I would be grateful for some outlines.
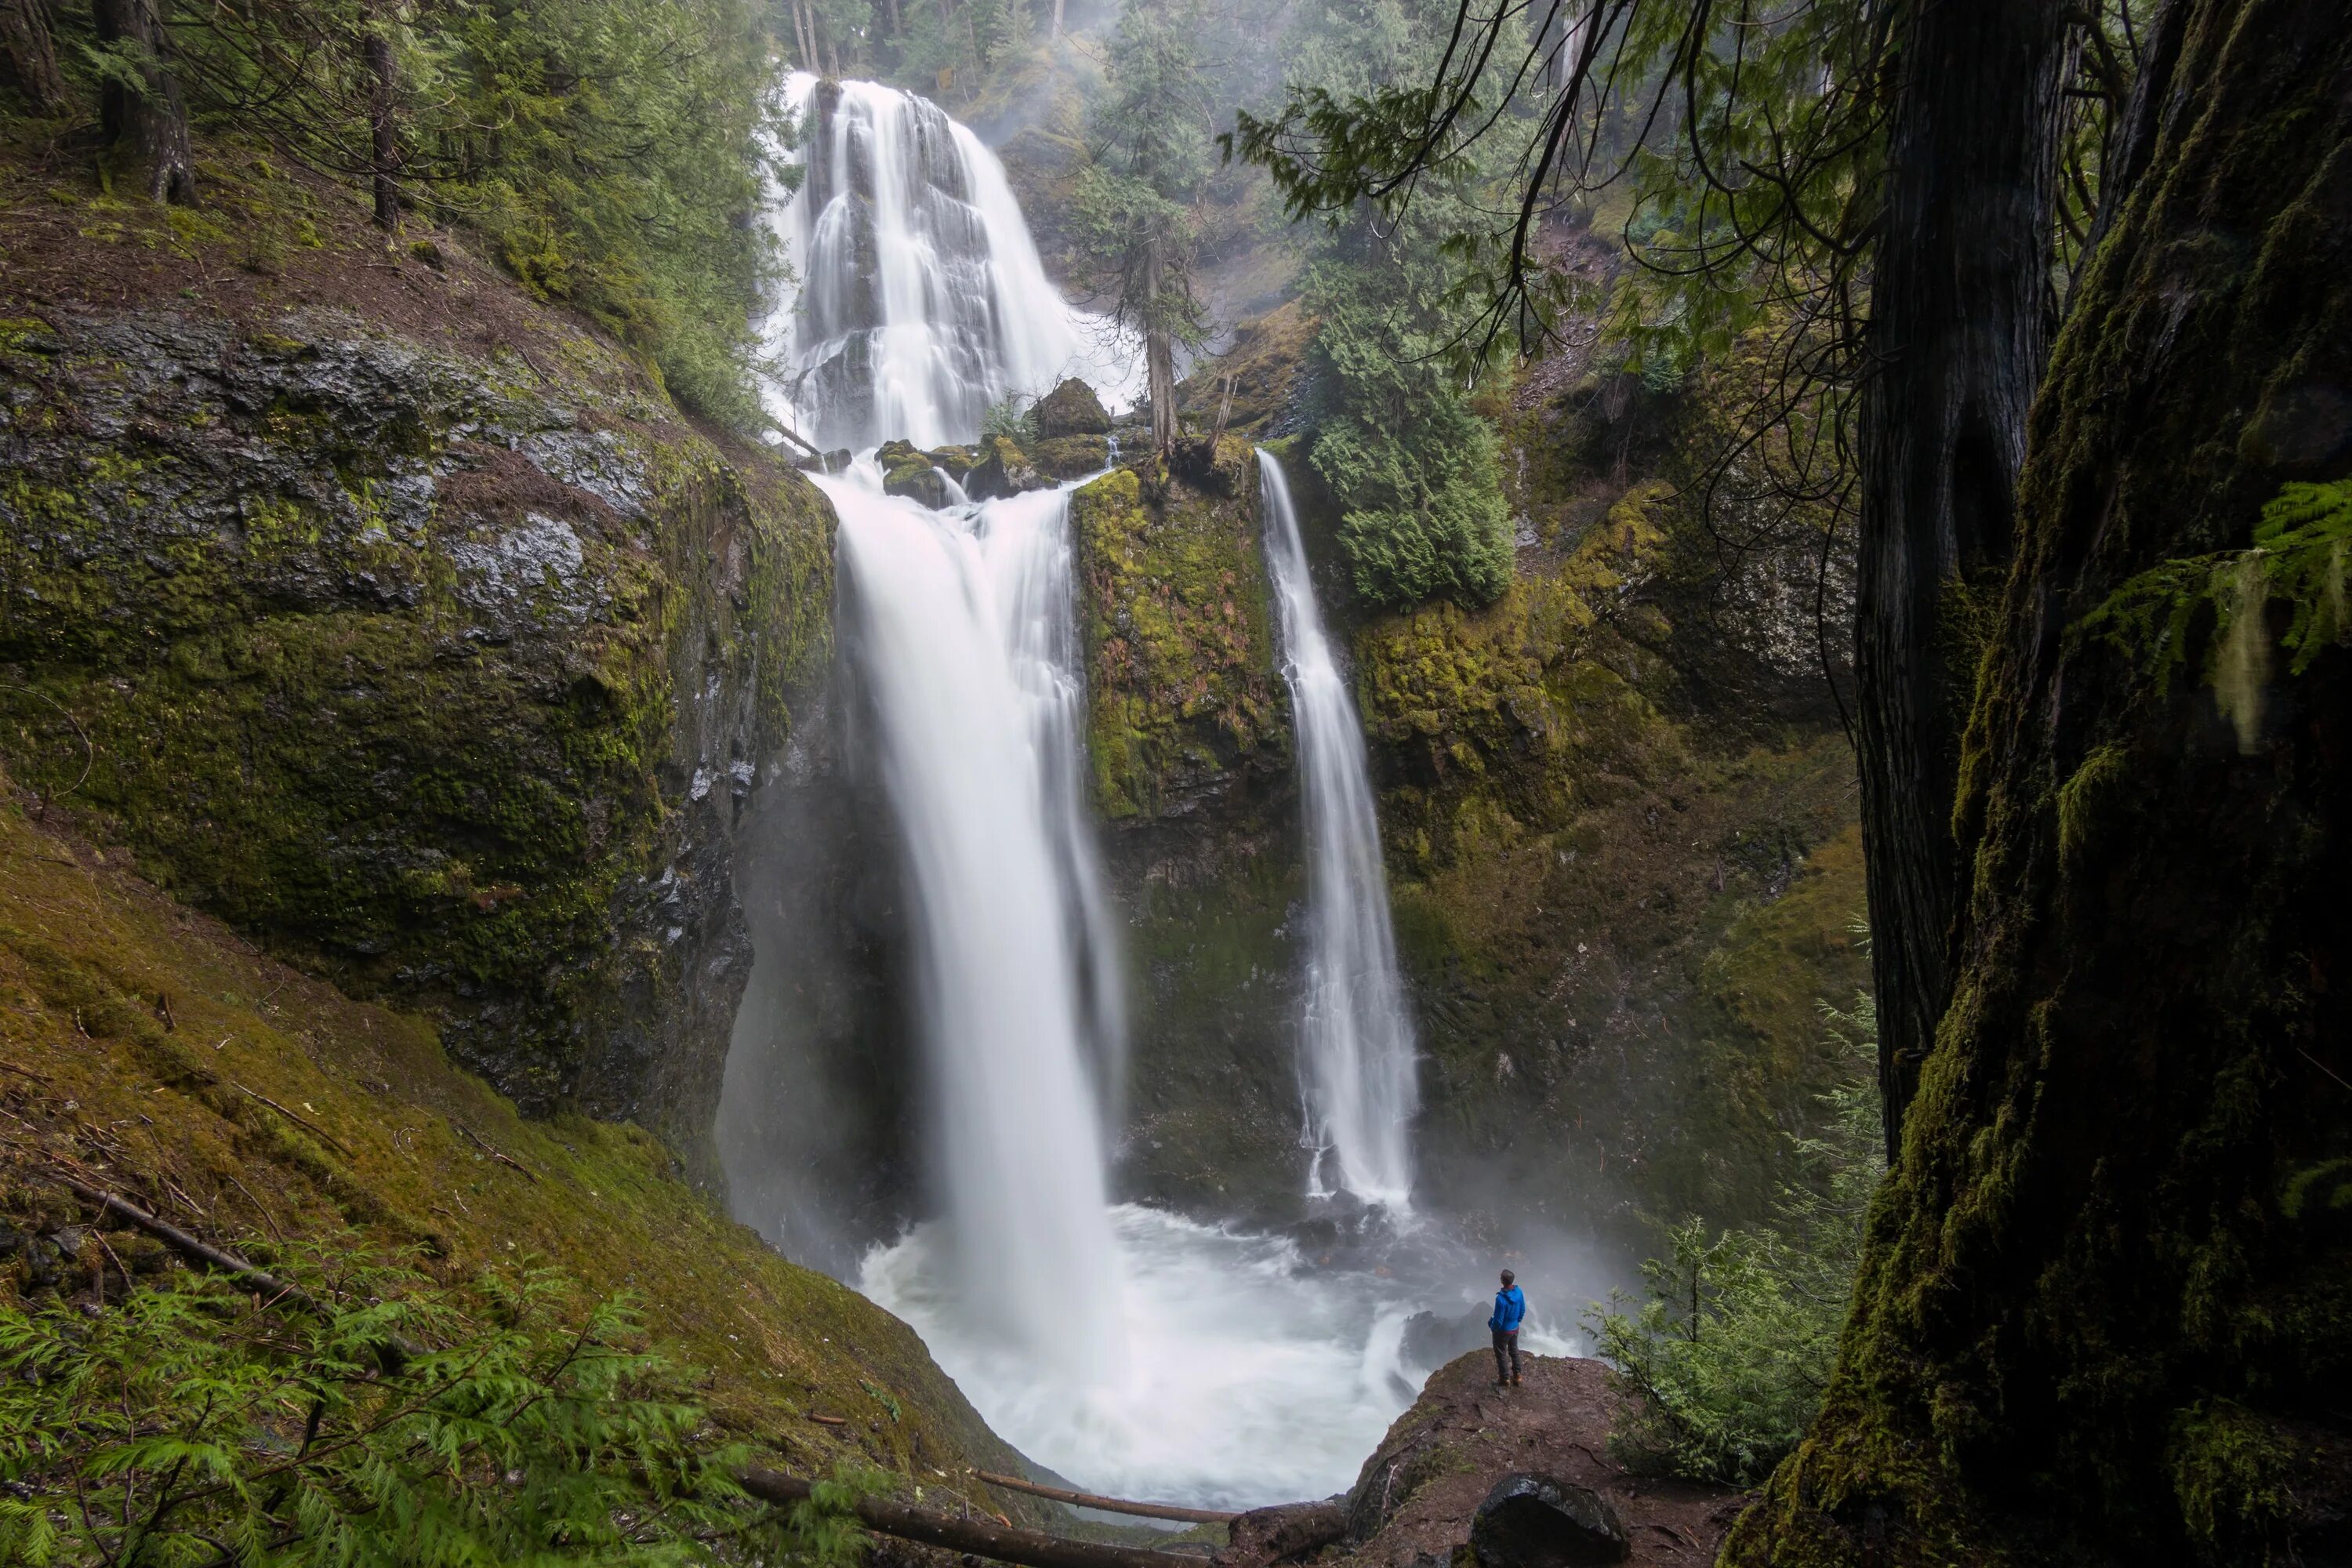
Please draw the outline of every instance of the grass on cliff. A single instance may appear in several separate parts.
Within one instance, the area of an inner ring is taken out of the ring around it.
[[[898,1471],[918,1489],[961,1479],[963,1466],[1017,1467],[904,1325],[836,1282],[783,1261],[675,1176],[672,1157],[644,1131],[569,1118],[527,1122],[488,1088],[448,1065],[429,1026],[415,1016],[356,1002],[260,954],[222,926],[170,901],[131,873],[120,851],[101,851],[40,820],[12,793],[0,799],[0,1220],[23,1244],[0,1260],[0,1307],[18,1341],[87,1306],[119,1311],[124,1276],[195,1289],[137,1235],[93,1226],[86,1205],[33,1173],[47,1167],[133,1198],[213,1243],[289,1268],[337,1271],[390,1314],[423,1313],[427,1339],[471,1345],[542,1288],[528,1332],[510,1321],[492,1337],[552,1388],[545,1348],[590,1326],[646,1401],[645,1433],[710,1430],[806,1474],[848,1464]],[[260,1374],[226,1355],[213,1370],[224,1377]],[[613,1308],[634,1300],[642,1338]]]

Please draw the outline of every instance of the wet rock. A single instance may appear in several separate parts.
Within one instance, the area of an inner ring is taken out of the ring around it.
[[[1347,1526],[1346,1498],[1343,1494],[1318,1502],[1273,1506],[1245,1512],[1228,1527],[1228,1544],[1211,1559],[1216,1568],[1257,1568],[1311,1554],[1344,1536]]]
[[[1050,481],[1041,476],[1018,446],[1007,437],[994,437],[982,439],[981,460],[969,470],[964,481],[968,495],[975,500],[998,499],[1049,486]]]
[[[1490,1345],[1486,1309],[1473,1307],[1458,1316],[1444,1316],[1433,1310],[1418,1311],[1406,1321],[1401,1346],[1402,1358],[1412,1365],[1428,1368],[1439,1367],[1465,1353]]]
[[[1030,450],[1030,458],[1040,473],[1057,480],[1077,479],[1100,471],[1109,466],[1110,449],[1107,436],[1080,434],[1040,440]]]
[[[1070,377],[1036,403],[1031,414],[1041,441],[1078,435],[1095,436],[1107,435],[1112,427],[1110,419],[1093,388],[1082,380]]]
[[[1629,1554],[1632,1546],[1626,1530],[1611,1505],[1596,1491],[1551,1477],[1522,1472],[1506,1476],[1491,1489],[1474,1518],[1470,1540],[1481,1568],[1571,1568],[1575,1565],[1620,1563]]]
[[[948,505],[947,476],[927,461],[903,465],[885,472],[884,488],[887,494],[912,500],[928,508],[937,510]]]
[[[707,1136],[749,951],[731,868],[736,766],[754,776],[783,752],[799,691],[829,666],[832,514],[820,495],[762,452],[724,453],[678,422],[614,358],[558,383],[519,384],[499,362],[406,341],[340,311],[287,311],[261,328],[168,310],[47,310],[45,353],[0,352],[0,660],[73,718],[55,734],[16,721],[0,737],[0,756],[17,783],[54,792],[87,770],[83,742],[110,763],[75,797],[128,837],[143,866],[195,905],[366,994],[433,1014],[449,1054],[535,1113],[567,1109],[636,1121],[691,1145]]]
[[[929,450],[923,454],[935,466],[939,468],[960,484],[964,484],[971,471],[982,463],[985,455],[982,447],[970,446],[950,446]]]

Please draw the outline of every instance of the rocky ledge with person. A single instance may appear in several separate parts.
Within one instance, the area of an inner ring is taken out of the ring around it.
[[[1610,1456],[1609,1436],[1629,1401],[1605,1363],[1593,1359],[1524,1356],[1523,1383],[1504,1391],[1493,1385],[1487,1349],[1462,1354],[1430,1376],[1415,1404],[1393,1424],[1343,1498],[1245,1515],[1232,1527],[1232,1543],[1217,1557],[1221,1568],[1268,1568],[1276,1562],[1309,1560],[1323,1568],[1563,1568],[1575,1564],[1619,1563],[1661,1568],[1709,1563],[1748,1494],[1728,1488],[1636,1474]],[[1280,1527],[1318,1521],[1318,1532]]]

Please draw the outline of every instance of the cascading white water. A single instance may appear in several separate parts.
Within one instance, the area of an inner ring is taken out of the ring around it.
[[[966,518],[884,495],[871,458],[826,488],[840,516],[839,548],[851,591],[845,629],[875,713],[884,779],[905,847],[916,910],[921,1019],[929,1055],[944,1188],[964,1299],[985,1316],[988,1333],[1021,1354],[1054,1357],[1084,1379],[1111,1374],[1121,1363],[1118,1264],[1107,1212],[1100,1103],[1087,1073],[1085,926],[1091,863],[1070,858],[1086,828],[1071,784],[1076,741],[1067,670],[1052,628],[1067,624],[1066,491],[1037,492],[995,502]]]
[[[1106,1155],[1118,1096],[1121,968],[1087,803],[1081,667],[1074,626],[1068,488],[935,511],[885,495],[871,451],[823,485],[838,512],[843,645],[873,721],[873,747],[907,864],[919,1006],[944,1213],[866,1256],[857,1283],[908,1320],[1001,1435],[1082,1485],[1234,1506],[1328,1494],[1409,1398],[1414,1379],[1398,1365],[1402,1321],[1423,1297],[1387,1265],[1307,1258],[1286,1237],[1244,1235],[1107,1199]],[[808,118],[806,184],[776,216],[803,287],[770,337],[792,378],[771,390],[774,412],[827,445],[971,439],[989,404],[1011,392],[1040,393],[1074,371],[1115,401],[1134,385],[1135,363],[1051,289],[994,157],[932,105],[869,83],[822,84],[802,76],[784,89]]]
[[[793,371],[775,394],[779,414],[822,446],[860,447],[899,437],[924,447],[974,437],[989,406],[1011,396],[1038,396],[1072,374],[1110,394],[1133,380],[1107,322],[1072,309],[1048,279],[1000,163],[971,132],[928,100],[868,81],[833,82],[795,72],[782,87],[785,112],[801,126],[802,189],[771,218],[802,286],[794,310],[778,311],[768,351]]]
[[[1410,1122],[1418,1104],[1413,1032],[1400,980],[1367,753],[1357,712],[1321,619],[1286,477],[1274,455],[1259,450],[1268,563],[1276,594],[1284,676],[1292,698],[1307,842],[1308,935],[1300,1039],[1301,1077],[1308,1140],[1318,1154],[1310,1184],[1330,1175],[1342,1192],[1397,1208],[1407,1204],[1412,1187]]]

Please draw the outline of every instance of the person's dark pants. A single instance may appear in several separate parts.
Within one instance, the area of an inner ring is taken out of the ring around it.
[[[1518,1330],[1493,1330],[1491,1333],[1498,1383],[1516,1383],[1519,1376]]]

